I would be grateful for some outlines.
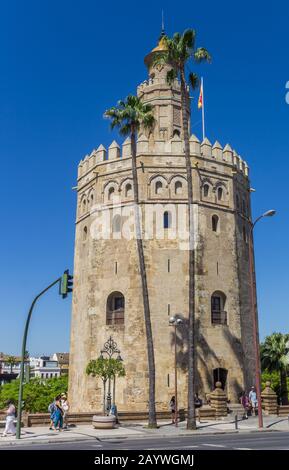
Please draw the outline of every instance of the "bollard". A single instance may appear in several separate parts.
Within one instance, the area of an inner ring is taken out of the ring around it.
[[[238,416],[236,413],[235,418],[235,428],[237,431],[238,427]]]

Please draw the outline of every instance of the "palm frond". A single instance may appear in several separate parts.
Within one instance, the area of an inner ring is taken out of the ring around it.
[[[169,85],[171,85],[176,78],[177,78],[177,74],[175,69],[172,69],[168,71],[167,74],[166,78]]]
[[[198,88],[200,83],[199,77],[194,73],[190,73],[189,76],[189,83],[192,89],[194,90]]]
[[[195,42],[195,37],[196,35],[195,30],[191,29],[188,29],[184,31],[183,36],[183,41],[187,48],[192,49],[194,48]]]
[[[207,49],[204,48],[203,47],[196,49],[196,51],[194,53],[194,58],[195,62],[199,63],[205,61],[210,63],[212,60],[211,56],[207,50]]]

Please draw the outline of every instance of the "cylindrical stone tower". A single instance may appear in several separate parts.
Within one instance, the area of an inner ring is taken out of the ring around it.
[[[116,401],[119,410],[142,411],[147,410],[148,394],[148,377],[146,343],[140,278],[136,242],[131,235],[133,191],[131,165],[130,142],[128,137],[121,147],[114,141],[107,150],[101,145],[80,163],[78,171],[73,306],[72,316],[69,385],[69,398],[72,411],[100,411],[102,407],[102,384],[100,380],[86,375],[85,370],[89,360],[98,358],[105,342],[111,337],[116,341],[126,369],[126,376],[116,380]],[[196,292],[197,386],[199,396],[204,399],[214,388],[216,381],[220,381],[230,401],[237,401],[238,393],[252,383],[254,375],[253,346],[249,291],[248,237],[250,214],[250,190],[247,165],[227,144],[224,148],[217,142],[212,146],[207,138],[201,143],[193,134],[190,140],[193,174]],[[165,76],[171,65],[154,67],[152,57],[165,46],[162,41],[145,59],[150,78],[138,87],[137,92],[144,102],[152,103],[156,120],[155,128],[149,135],[142,131],[138,135],[137,155],[140,201],[143,219],[145,257],[147,272],[156,365],[156,405],[158,410],[166,410],[171,396],[174,392],[174,334],[168,320],[175,313],[184,320],[177,333],[179,406],[186,407],[187,397],[187,332],[188,300],[187,185],[181,126],[180,83],[176,80],[169,86]]]

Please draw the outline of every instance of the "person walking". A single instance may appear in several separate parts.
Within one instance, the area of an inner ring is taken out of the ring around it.
[[[254,413],[256,417],[258,413],[258,403],[257,394],[254,386],[252,386],[249,395],[249,401],[252,408],[252,415],[254,411]]]
[[[64,393],[62,393],[61,396],[61,407],[63,411],[63,429],[67,429],[68,427],[68,419],[67,415],[69,410],[69,405],[67,397],[68,396]]]
[[[241,405],[242,405],[244,410],[243,419],[248,419],[248,412],[250,408],[250,405],[249,398],[244,390],[241,394],[240,401]]]
[[[50,423],[49,430],[54,430],[54,413],[56,409],[55,400],[53,402],[49,404],[48,409],[49,414],[50,412]]]
[[[63,410],[61,406],[61,396],[57,396],[55,399],[55,410],[53,414],[53,418],[54,428],[56,431],[62,431],[63,425]]]
[[[175,396],[172,396],[172,397],[169,404],[171,412],[172,422],[172,424],[175,424],[176,413],[176,409]]]
[[[6,434],[16,435],[16,430],[14,422],[16,418],[16,409],[12,401],[10,400],[7,405],[8,407],[6,411],[6,422],[4,431],[2,435],[2,437],[6,437],[8,435]]]

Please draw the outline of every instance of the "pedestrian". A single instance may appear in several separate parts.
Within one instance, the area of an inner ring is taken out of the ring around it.
[[[176,416],[176,407],[175,396],[172,396],[172,397],[169,404],[171,412],[172,422],[172,424],[175,424],[176,420],[175,422]]]
[[[63,425],[63,411],[61,405],[61,397],[60,395],[55,398],[55,410],[53,414],[53,418],[54,428],[55,430],[62,431]]]
[[[195,401],[195,408],[199,408],[201,407],[203,403],[201,399],[199,397],[197,392],[195,395],[194,403]]]
[[[14,422],[16,418],[16,409],[12,401],[13,400],[9,400],[7,404],[6,417],[6,422],[4,431],[2,435],[2,437],[6,437],[8,433],[14,436],[16,434],[16,430]]]
[[[257,416],[258,408],[258,403],[257,394],[254,386],[252,386],[250,391],[249,394],[249,401],[252,409],[252,413],[253,411],[256,417]]]
[[[248,419],[248,412],[250,408],[250,405],[249,398],[245,391],[244,391],[241,393],[240,402],[242,405],[244,410],[243,419]]]
[[[53,402],[49,404],[48,409],[49,414],[50,412],[50,421],[49,430],[54,430],[54,413],[56,410],[55,399]]]
[[[69,410],[69,405],[67,397],[68,396],[64,393],[62,393],[61,396],[61,407],[63,411],[63,429],[67,429],[68,427],[68,419],[67,415]]]

